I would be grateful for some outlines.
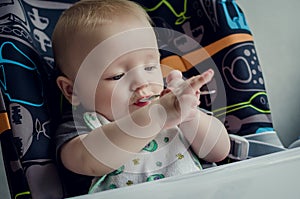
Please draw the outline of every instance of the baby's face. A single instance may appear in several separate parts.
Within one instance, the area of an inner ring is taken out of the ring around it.
[[[117,21],[107,26],[105,34],[99,33],[99,35],[106,38],[93,49],[83,62],[78,72],[75,83],[75,91],[84,107],[90,111],[95,111],[105,116],[108,120],[113,121],[130,113],[137,109],[147,105],[152,102],[141,102],[140,100],[156,94],[160,94],[163,88],[163,80],[160,65],[160,58],[154,31],[147,22],[131,18],[128,18],[123,21]],[[101,26],[102,31],[105,26]]]
[[[96,111],[103,115],[111,121],[128,114],[141,107],[148,105],[152,101],[146,102],[141,102],[141,99],[154,95],[160,94],[163,88],[162,74],[161,72],[159,60],[159,54],[157,50],[151,49],[145,49],[128,53],[120,57],[107,68],[100,79],[96,90],[95,103]]]

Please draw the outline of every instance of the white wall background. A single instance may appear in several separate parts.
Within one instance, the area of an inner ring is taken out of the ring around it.
[[[237,2],[244,12],[246,19],[254,37],[256,47],[262,68],[269,100],[275,130],[277,131],[284,145],[288,145],[300,136],[300,0],[271,0],[267,1],[259,0],[237,0]]]

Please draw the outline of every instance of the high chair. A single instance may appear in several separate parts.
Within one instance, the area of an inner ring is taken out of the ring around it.
[[[207,89],[215,89],[217,93],[201,97],[201,108],[207,110],[223,121],[230,134],[232,144],[231,151],[227,161],[237,161],[285,150],[273,128],[268,99],[258,54],[255,47],[249,26],[241,9],[234,0],[186,0],[178,1],[156,0],[135,0],[145,8],[157,26],[165,29],[158,34],[158,41],[161,52],[161,64],[167,68],[177,69],[183,72],[184,77],[188,78],[209,68],[215,69],[216,75],[213,81],[207,85]],[[52,53],[51,35],[57,20],[61,13],[77,0],[38,1],[34,0],[5,0],[0,2],[0,123],[1,159],[0,164],[1,178],[4,183],[0,191],[3,198],[63,198],[64,189],[54,160],[53,136],[62,112],[70,107],[62,98],[60,93],[55,84],[55,65]]]

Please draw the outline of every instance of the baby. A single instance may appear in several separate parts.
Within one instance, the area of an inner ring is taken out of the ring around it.
[[[66,196],[70,196],[122,187],[176,175],[199,171],[201,167],[199,158],[211,162],[217,162],[222,160],[228,155],[230,144],[227,132],[223,124],[216,118],[203,112],[198,109],[199,104],[200,88],[212,79],[214,72],[210,70],[184,81],[179,71],[171,71],[166,78],[166,89],[164,89],[163,78],[160,65],[160,56],[154,31],[149,17],[142,7],[131,1],[123,0],[82,0],[71,7],[62,14],[55,28],[53,35],[53,47],[56,64],[61,72],[57,79],[57,84],[66,99],[73,105],[74,109],[72,113],[65,114],[56,134],[56,143],[57,159],[63,170],[63,180],[66,185]],[[158,98],[152,97],[160,94]]]

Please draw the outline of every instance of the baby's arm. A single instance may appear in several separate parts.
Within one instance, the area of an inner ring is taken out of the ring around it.
[[[157,135],[162,130],[179,125],[184,120],[193,116],[198,111],[195,111],[198,104],[198,100],[193,94],[193,89],[185,85],[194,84],[199,84],[196,78],[192,78],[189,82],[189,84],[183,85],[176,90],[176,96],[171,92],[166,94],[162,97],[149,105],[141,108],[135,111],[129,115],[113,122],[95,129],[87,134],[76,137],[62,146],[60,154],[61,160],[65,167],[74,172],[81,174],[95,176],[102,176],[109,173],[113,170],[117,169],[133,157]],[[178,107],[181,101],[185,102],[183,107]]]
[[[228,134],[226,129],[220,120],[197,109],[197,112],[191,117],[184,120],[179,126],[185,136],[190,143],[194,151],[198,156],[198,157],[210,162],[218,162],[224,159],[229,153],[230,145]],[[211,80],[213,76],[213,71],[209,70],[201,74],[202,78],[198,78],[199,83],[196,85],[191,85],[192,89],[194,89],[194,96],[199,100],[199,90],[203,85]],[[168,87],[174,88],[183,83],[182,76],[179,71],[173,71],[167,78]],[[185,100],[180,103],[184,106]],[[200,101],[197,103],[200,104]]]
[[[180,124],[180,128],[185,136],[190,142],[194,152],[198,155],[198,157],[210,162],[218,162],[226,158],[229,152],[230,148],[230,143],[227,131],[226,129],[220,120],[201,111],[198,111],[197,115],[191,120]]]
[[[107,124],[95,129],[87,134],[81,135],[76,137],[62,146],[60,154],[61,160],[65,167],[74,172],[85,175],[98,176],[102,176],[116,169],[117,169],[133,157],[157,135],[161,130],[164,124],[161,117],[162,113],[160,108],[156,106],[158,104],[151,104],[135,111],[131,114],[114,122]]]

